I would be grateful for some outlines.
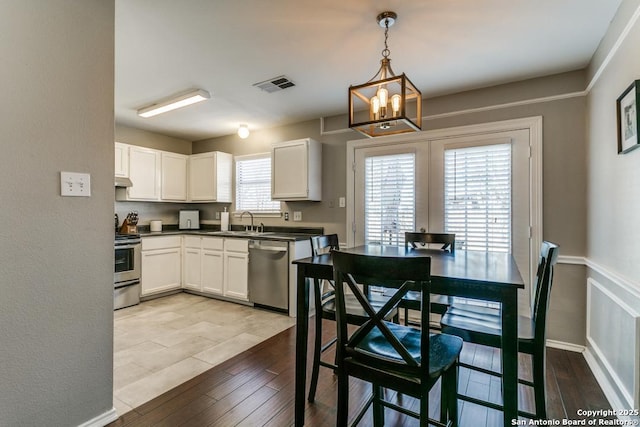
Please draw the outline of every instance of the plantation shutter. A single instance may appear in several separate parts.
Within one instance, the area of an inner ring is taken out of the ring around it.
[[[365,244],[373,244],[400,246],[404,245],[404,231],[415,231],[415,152],[389,155],[365,157]]]
[[[252,156],[244,156],[236,158],[236,195],[235,202],[237,211],[266,212],[280,212],[280,201],[271,201],[271,158],[269,153]]]
[[[511,143],[462,148],[444,149],[444,199],[445,227],[446,233],[456,233],[456,245],[462,249],[501,252],[510,252],[512,240],[511,207],[512,188],[511,175]]]

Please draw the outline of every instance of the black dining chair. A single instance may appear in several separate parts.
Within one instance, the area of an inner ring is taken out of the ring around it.
[[[426,426],[430,423],[440,426],[457,425],[457,361],[464,342],[458,337],[444,334],[431,334],[414,327],[397,324],[386,320],[408,291],[419,292],[425,301],[429,298],[431,258],[427,257],[398,257],[372,256],[336,251],[333,255],[334,276],[337,310],[337,352],[338,388],[336,425],[346,426],[348,419],[349,395],[349,377],[355,377],[372,384],[373,392],[371,398],[354,419],[353,426],[360,421],[373,403],[373,426],[383,426],[385,407],[419,419],[419,425]],[[347,295],[354,295],[364,311],[369,315],[366,321],[350,334],[346,309]],[[373,307],[361,290],[360,285],[372,285],[395,291],[383,307]],[[429,420],[429,391],[441,378],[440,421]],[[400,406],[402,399],[392,402],[385,399],[384,389],[389,389],[414,397],[420,401],[418,412]],[[430,305],[426,304],[421,307],[422,325],[428,322]]]
[[[531,355],[533,370],[533,381],[520,379],[519,382],[533,388],[535,401],[535,413],[519,411],[520,415],[530,418],[546,419],[546,385],[545,381],[546,357],[545,345],[546,337],[546,320],[553,278],[554,267],[557,262],[558,252],[558,246],[550,242],[544,241],[541,246],[539,261],[536,277],[534,298],[531,303],[531,318],[522,316],[518,320],[518,350],[523,353]],[[450,307],[442,318],[441,323],[442,332],[462,337],[465,341],[501,349],[501,316],[500,309],[455,302]],[[467,396],[459,395],[460,399],[496,409],[502,410],[502,406],[491,402],[484,401]],[[460,366],[500,377],[500,373],[460,362]]]
[[[405,233],[405,249],[410,249],[431,248],[434,246],[440,250],[455,253],[455,234],[451,233],[406,232]],[[421,300],[419,294],[415,292],[409,292],[401,302],[399,308],[404,309],[404,319],[405,325],[409,324],[409,310],[414,310],[416,311],[420,309]],[[448,296],[435,294],[431,294],[430,298],[431,306],[431,312],[441,315],[443,315],[451,303],[452,298]]]
[[[312,374],[308,398],[308,402],[314,402],[317,386],[320,366],[336,370],[336,365],[322,360],[320,356],[335,344],[337,339],[335,336],[325,344],[322,343],[322,326],[323,318],[332,321],[336,321],[335,293],[333,282],[314,279],[313,286],[313,295],[316,309],[315,322],[314,356],[312,366]],[[339,242],[337,234],[314,236],[310,238],[312,251],[312,255],[315,256],[339,249]],[[347,299],[347,319],[350,324],[360,325],[367,319],[368,315],[360,306],[354,296],[350,295]],[[377,307],[382,306],[388,299],[378,293],[370,292],[368,288],[364,290],[373,305]],[[397,322],[398,318],[397,308],[389,314],[389,319]]]

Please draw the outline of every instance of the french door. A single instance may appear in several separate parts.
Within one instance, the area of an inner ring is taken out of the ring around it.
[[[440,135],[431,136],[426,132],[417,133],[413,136],[351,145],[353,177],[348,180],[354,190],[348,192],[349,205],[352,209],[348,243],[354,246],[364,244],[404,245],[404,231],[452,232],[456,234],[457,247],[464,249],[497,251],[512,253],[528,289],[537,255],[537,249],[532,241],[532,190],[531,151],[531,131],[527,127],[472,134]],[[526,314],[529,301],[521,298],[521,312]]]

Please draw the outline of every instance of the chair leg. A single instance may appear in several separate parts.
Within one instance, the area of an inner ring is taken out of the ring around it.
[[[406,306],[404,309],[404,324],[406,327],[409,323],[408,316],[408,309]]]
[[[441,378],[441,385],[440,410],[440,423],[446,426],[449,413],[450,396],[451,390],[450,391],[451,384],[450,386],[447,376],[446,371]]]
[[[539,419],[547,419],[546,408],[546,362],[546,349],[543,348],[538,354],[532,354],[534,392],[536,417]]]
[[[373,391],[373,418],[375,427],[380,427],[384,426],[384,407],[381,403],[383,396],[383,390],[381,386],[372,383]]]
[[[447,376],[448,388],[448,400],[447,407],[448,417],[451,422],[451,427],[457,427],[458,423],[458,399],[457,395],[458,381],[458,364],[456,360],[456,364],[450,368]]]
[[[315,317],[315,326],[314,355],[312,367],[312,374],[309,391],[308,398],[308,402],[314,402],[317,386],[319,373],[320,361],[322,345],[322,318],[321,314],[317,309]]]
[[[424,389],[421,394],[420,401],[419,425],[422,427],[429,427],[429,389]]]
[[[338,382],[337,389],[338,387],[337,400],[337,405],[336,426],[346,426],[348,421],[348,411],[349,389],[349,378],[343,368],[338,367]]]

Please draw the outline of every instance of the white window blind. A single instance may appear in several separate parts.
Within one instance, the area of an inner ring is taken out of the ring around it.
[[[511,252],[511,145],[507,143],[452,149],[445,149],[444,158],[444,195],[445,229],[447,233],[456,233],[456,245],[464,249],[500,252]]]
[[[389,155],[366,157],[365,163],[365,244],[375,244],[400,246],[404,245],[404,231],[415,231],[415,152]]]
[[[235,202],[237,211],[266,212],[280,212],[280,202],[271,200],[271,158],[269,153],[257,155],[249,156],[236,157],[236,193]]]

